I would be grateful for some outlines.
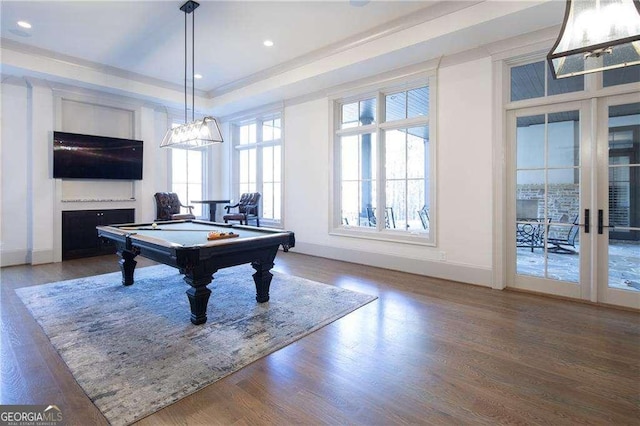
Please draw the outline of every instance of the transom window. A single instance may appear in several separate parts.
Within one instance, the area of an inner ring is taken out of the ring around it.
[[[511,68],[511,101],[517,101],[579,91],[584,91],[584,76],[578,76],[559,79],[554,79],[546,61],[540,61],[523,65],[515,66]]]
[[[510,67],[510,100],[513,102],[568,93],[585,91],[585,75],[558,79],[554,79],[546,61],[539,61]],[[640,82],[640,65],[613,69],[591,75],[588,77],[601,79],[601,87],[607,87]]]
[[[433,243],[434,228],[433,169],[431,160],[435,148],[429,118],[433,110],[430,88],[436,77],[425,77],[421,82],[406,84],[402,89],[383,88],[374,94],[364,94],[360,97],[336,100],[332,107],[335,114],[334,143],[334,187],[332,229],[334,233],[371,238],[424,243]]]

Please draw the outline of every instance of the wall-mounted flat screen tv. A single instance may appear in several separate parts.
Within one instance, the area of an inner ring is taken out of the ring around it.
[[[53,178],[80,179],[107,179],[142,180],[143,158],[143,141],[137,140],[79,134],[55,131],[53,135]]]

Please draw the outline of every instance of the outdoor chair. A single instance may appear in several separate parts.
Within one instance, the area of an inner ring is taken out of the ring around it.
[[[156,216],[156,220],[160,221],[173,220],[194,219],[196,218],[193,212],[193,206],[183,205],[179,199],[178,194],[171,192],[159,192],[154,195],[157,211]],[[181,208],[189,209],[189,213],[181,213]]]
[[[424,230],[429,228],[429,222],[430,218],[429,215],[429,211],[426,205],[424,205],[419,211],[418,209],[418,214],[422,224]]]
[[[572,227],[560,227],[556,226],[554,230],[549,232],[550,235],[546,242],[552,246],[547,249],[550,252],[562,254],[573,254],[577,253],[575,247],[576,239],[579,233],[579,224],[578,226],[579,215],[576,215],[572,223]],[[565,213],[558,222],[568,223],[568,217]],[[551,237],[552,233],[554,237]]]
[[[385,227],[388,229],[392,227],[396,228],[395,218],[394,214],[393,207],[385,207]],[[375,214],[375,207],[366,207],[367,217],[369,226],[374,227],[377,225],[377,220]]]
[[[535,248],[544,248],[544,240],[546,228],[544,225],[544,219],[532,218],[519,218],[518,221],[525,221],[528,223],[516,223],[516,247],[521,248],[529,248],[533,252]],[[546,221],[549,223],[550,219]]]
[[[241,225],[248,225],[248,220],[255,220],[258,227],[260,226],[258,210],[259,208],[259,202],[261,194],[257,192],[252,193],[243,193],[237,203],[233,205],[228,205],[224,207],[228,213],[223,216],[224,223],[228,223],[229,220],[239,221]],[[239,212],[232,213],[231,210],[237,208]]]

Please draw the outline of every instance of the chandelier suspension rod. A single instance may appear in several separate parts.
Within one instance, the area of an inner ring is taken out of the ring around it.
[[[192,74],[192,121],[195,121],[195,13],[192,13],[192,70],[191,68]]]
[[[184,26],[184,98],[185,112],[184,123],[186,124],[188,121],[188,116],[187,107],[188,103],[187,94],[187,69],[188,71],[187,64],[187,14],[185,11],[184,18],[185,19]]]

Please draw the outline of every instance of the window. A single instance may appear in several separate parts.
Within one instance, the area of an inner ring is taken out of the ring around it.
[[[235,176],[234,185],[237,190],[237,195],[248,192],[261,192],[260,218],[272,226],[281,223],[282,219],[282,122],[280,112],[263,117],[254,118],[233,123],[234,163]]]
[[[554,95],[579,91],[584,91],[584,76],[578,76],[559,79],[554,79],[546,61],[541,61],[518,66],[511,67],[511,101],[517,101]]]
[[[198,217],[203,216],[202,209],[202,204],[192,203],[191,200],[202,200],[204,191],[203,166],[205,159],[205,152],[198,150],[175,149],[170,149],[171,153],[171,191],[177,193],[181,202],[186,205],[192,205],[194,208],[192,213]],[[180,124],[173,124],[174,128]]]
[[[425,77],[421,82],[404,85],[403,89],[381,88],[377,93],[335,100],[332,107],[335,115],[334,142],[334,184],[332,229],[333,233],[370,238],[419,243],[434,243],[434,228],[433,169],[431,159],[434,153],[433,134],[433,124],[429,120],[433,105],[431,98],[435,77]]]

